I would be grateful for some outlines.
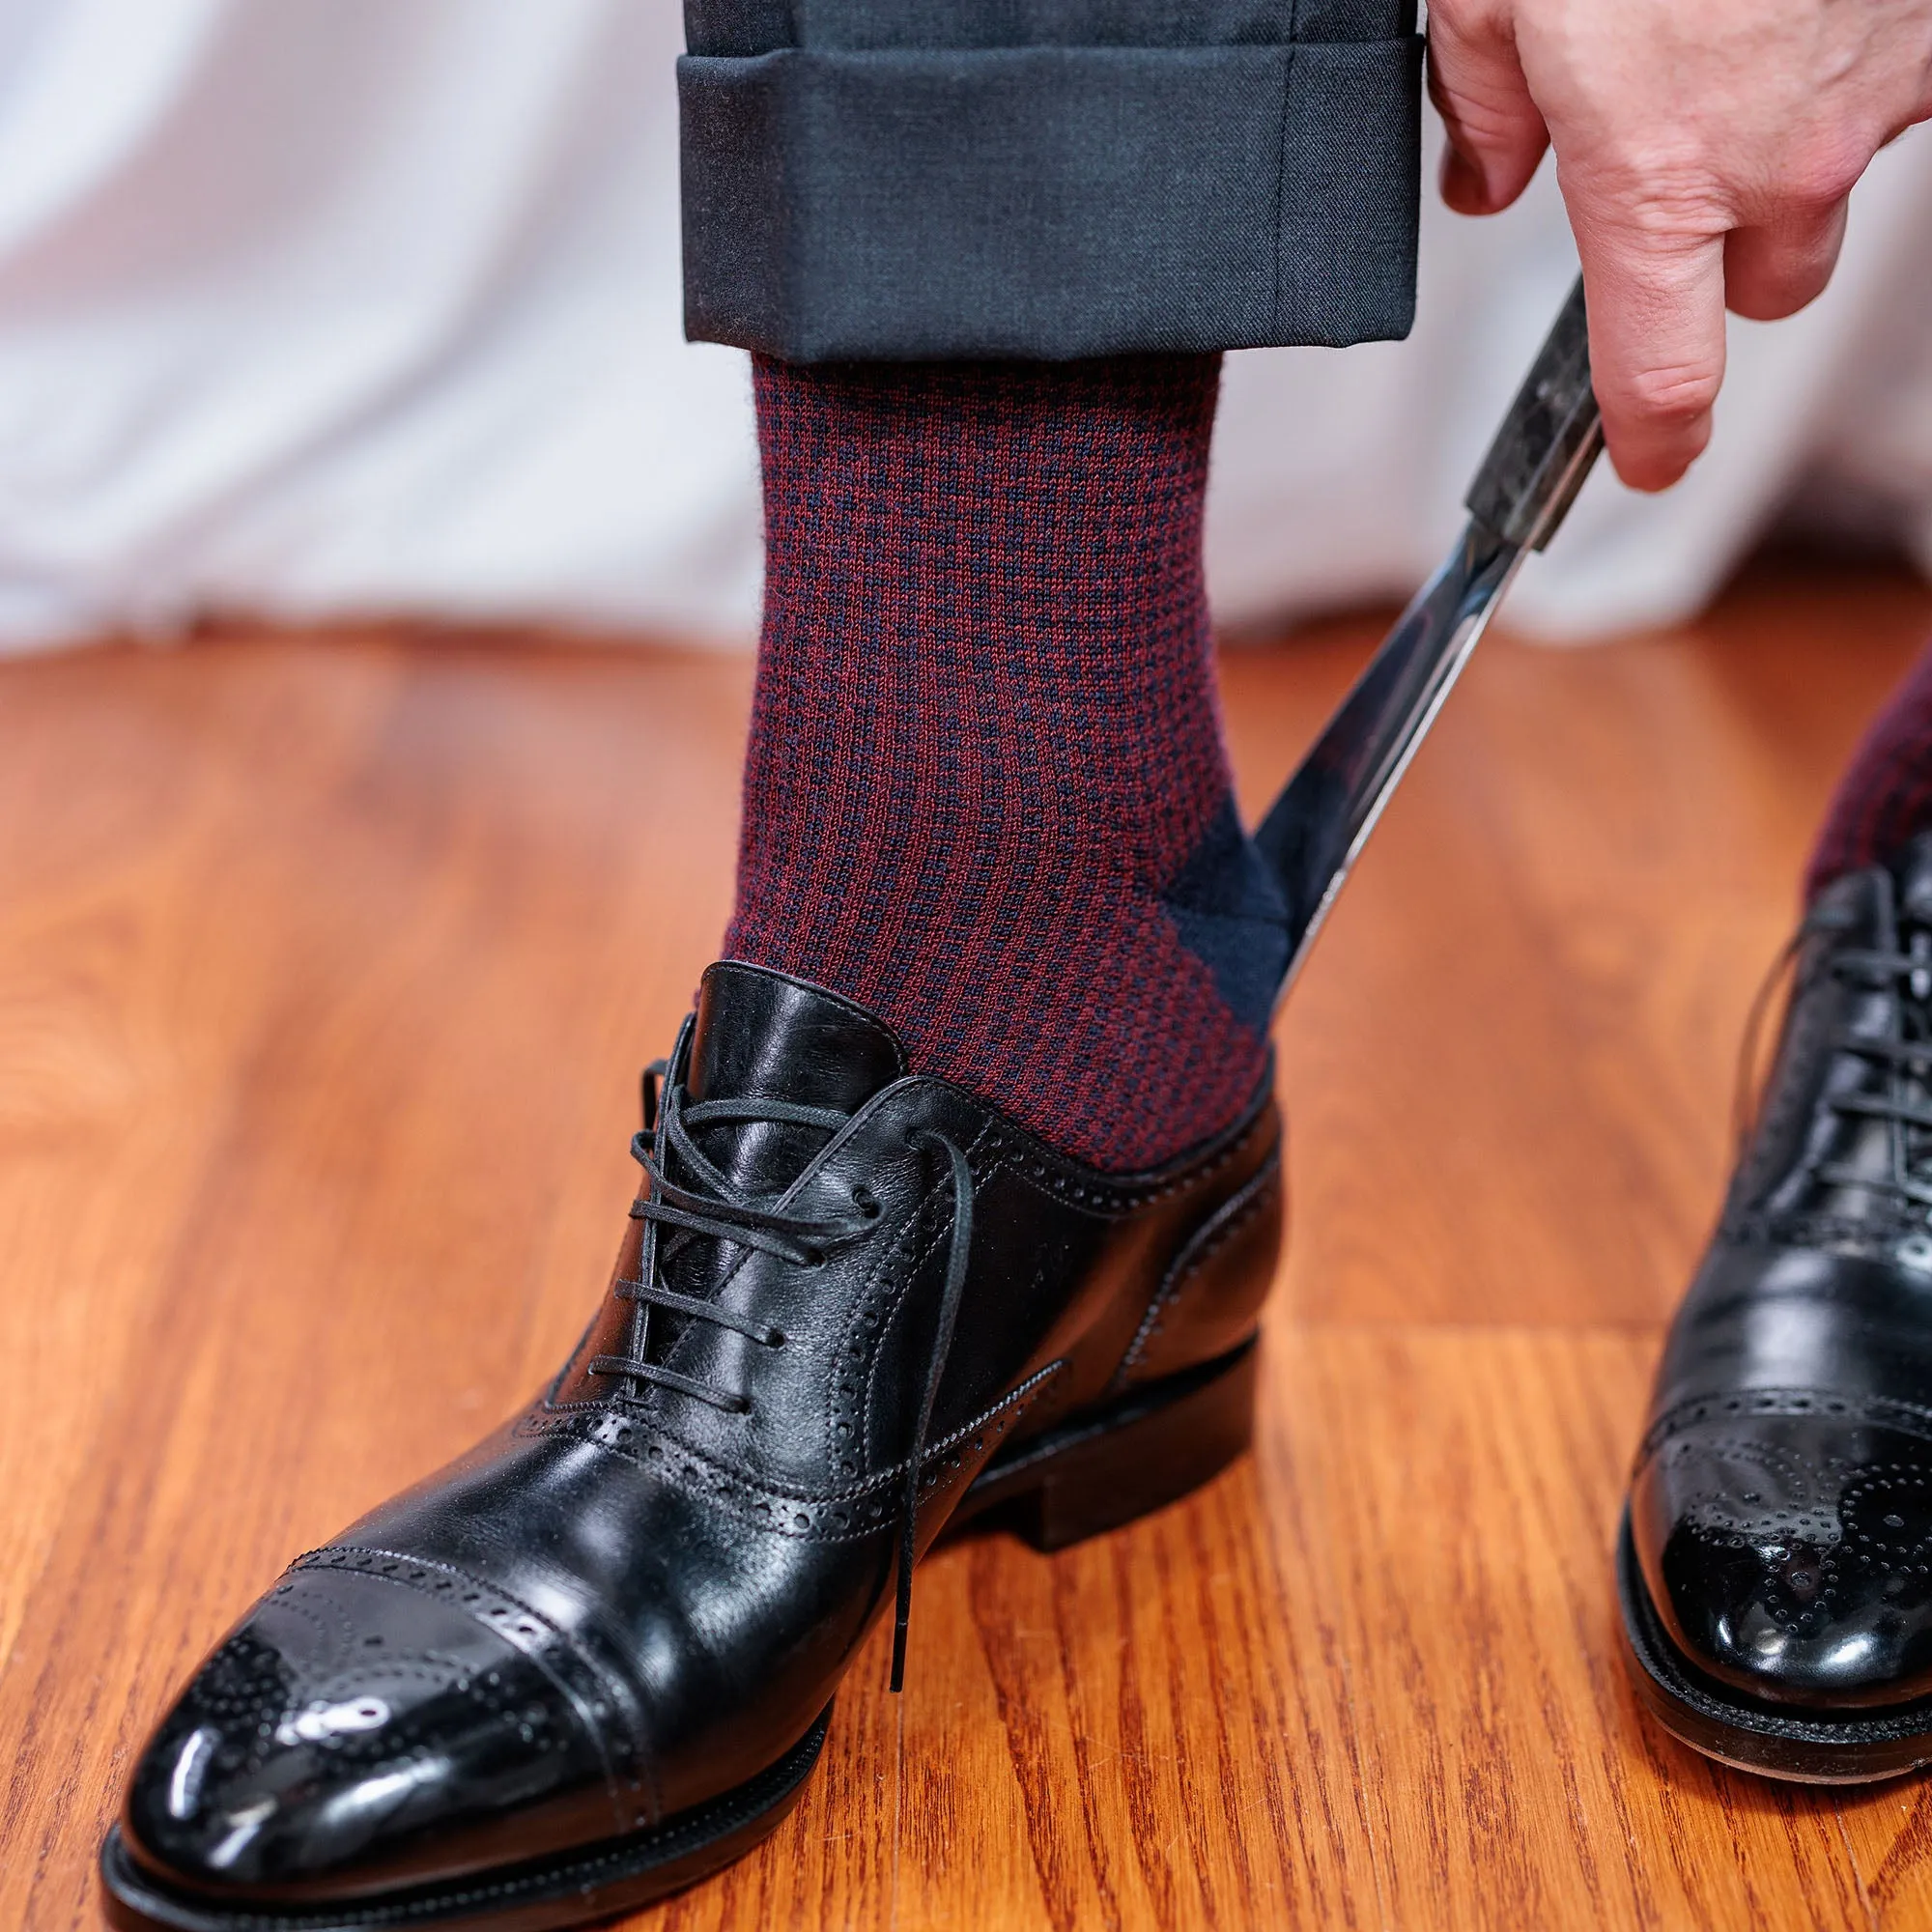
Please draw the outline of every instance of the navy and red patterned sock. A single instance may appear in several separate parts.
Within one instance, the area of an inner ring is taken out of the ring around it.
[[[1807,867],[1805,893],[1807,900],[1833,878],[1847,871],[1891,859],[1918,833],[1932,827],[1932,646],[1918,657],[1870,726],[1838,782]]]
[[[1214,356],[1154,356],[1068,364],[793,366],[760,358],[753,365],[767,526],[765,614],[746,775],[737,898],[725,954],[808,979],[855,999],[894,1027],[918,1070],[953,1081],[1021,1121],[1063,1151],[1117,1172],[1159,1164],[1234,1120],[1251,1097],[1266,1063],[1266,1018],[1285,950],[1280,896],[1236,819],[1220,728],[1202,572],[1202,508],[1219,366]]]

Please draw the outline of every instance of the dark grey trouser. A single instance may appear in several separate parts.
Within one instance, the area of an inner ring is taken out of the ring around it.
[[[1413,310],[1420,76],[1414,0],[685,0],[689,52],[680,62],[687,333],[796,360],[1076,356],[1302,343],[1339,344],[1405,334]]]

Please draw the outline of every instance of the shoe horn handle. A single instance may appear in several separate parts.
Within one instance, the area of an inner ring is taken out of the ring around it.
[[[1543,550],[1563,520],[1603,445],[1601,416],[1592,385],[1584,288],[1579,275],[1511,407],[1465,497],[1465,507],[1480,524],[1506,542],[1521,549]]]

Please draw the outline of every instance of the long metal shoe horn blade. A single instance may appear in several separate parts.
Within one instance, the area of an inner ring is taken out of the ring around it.
[[[1286,995],[1358,854],[1526,554],[1545,546],[1556,530],[1602,448],[1601,420],[1591,384],[1583,288],[1577,280],[1507,414],[1464,499],[1471,519],[1448,558],[1409,605],[1255,832],[1256,842],[1280,883],[1288,908],[1290,950],[1276,1002]]]

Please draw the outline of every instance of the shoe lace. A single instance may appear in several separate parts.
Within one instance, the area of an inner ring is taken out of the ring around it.
[[[1827,1182],[1864,1186],[1919,1208],[1932,1208],[1932,1103],[1928,1103],[1928,1088],[1932,1086],[1932,930],[1914,928],[1905,951],[1848,949],[1833,957],[1831,970],[1841,979],[1856,974],[1893,980],[1899,990],[1900,1037],[1863,1037],[1846,1031],[1834,1043],[1842,1050],[1875,1062],[1887,1070],[1883,1091],[1831,1095],[1828,1103],[1840,1115],[1877,1119],[1889,1123],[1891,1170],[1888,1176],[1871,1175],[1841,1164],[1822,1164],[1818,1174]]]
[[[867,1190],[855,1189],[856,1216],[814,1216],[781,1208],[776,1196],[739,1185],[705,1154],[695,1136],[711,1127],[758,1123],[801,1127],[834,1136],[850,1118],[842,1112],[770,1098],[692,1102],[683,1085],[667,1082],[667,1063],[658,1062],[644,1075],[644,1127],[632,1137],[631,1151],[649,1185],[631,1205],[630,1216],[646,1224],[638,1273],[614,1285],[619,1299],[729,1329],[767,1349],[785,1346],[781,1330],[707,1298],[685,1293],[667,1283],[664,1271],[692,1241],[708,1239],[776,1256],[796,1267],[819,1267],[834,1250],[867,1235],[882,1210]],[[972,1240],[974,1184],[967,1157],[949,1137],[929,1127],[909,1135],[909,1147],[932,1146],[947,1155],[953,1207],[939,1315],[920,1392],[900,1496],[892,1690],[903,1689],[922,1474],[936,1402],[962,1301]],[[732,1414],[750,1414],[751,1397],[676,1371],[643,1354],[640,1341],[626,1354],[597,1354],[587,1365],[592,1376],[666,1388]]]
[[[1884,1121],[1890,1125],[1890,1174],[1879,1174],[1839,1161],[1819,1161],[1812,1172],[1828,1184],[1862,1187],[1917,1208],[1932,1208],[1932,930],[1914,924],[1903,949],[1841,947],[1828,955],[1826,970],[1842,982],[1890,982],[1899,994],[1899,1037],[1839,1030],[1831,1040],[1832,1048],[1874,1063],[1888,1071],[1883,1090],[1825,1094],[1823,1103],[1838,1115]],[[1763,1025],[1773,993],[1804,943],[1813,935],[1843,929],[1844,919],[1829,908],[1809,914],[1778,955],[1752,1002],[1742,1051],[1736,1118],[1741,1147],[1754,1129],[1754,1109],[1746,1097],[1753,1088]]]
[[[911,1145],[935,1145],[949,1157],[953,1211],[948,1240],[948,1264],[933,1344],[930,1349],[906,1465],[901,1501],[894,1652],[890,1689],[895,1693],[902,1689],[909,1624],[922,1472],[934,1406],[962,1300],[972,1238],[974,1189],[970,1166],[963,1152],[949,1137],[928,1128],[911,1136]]]

